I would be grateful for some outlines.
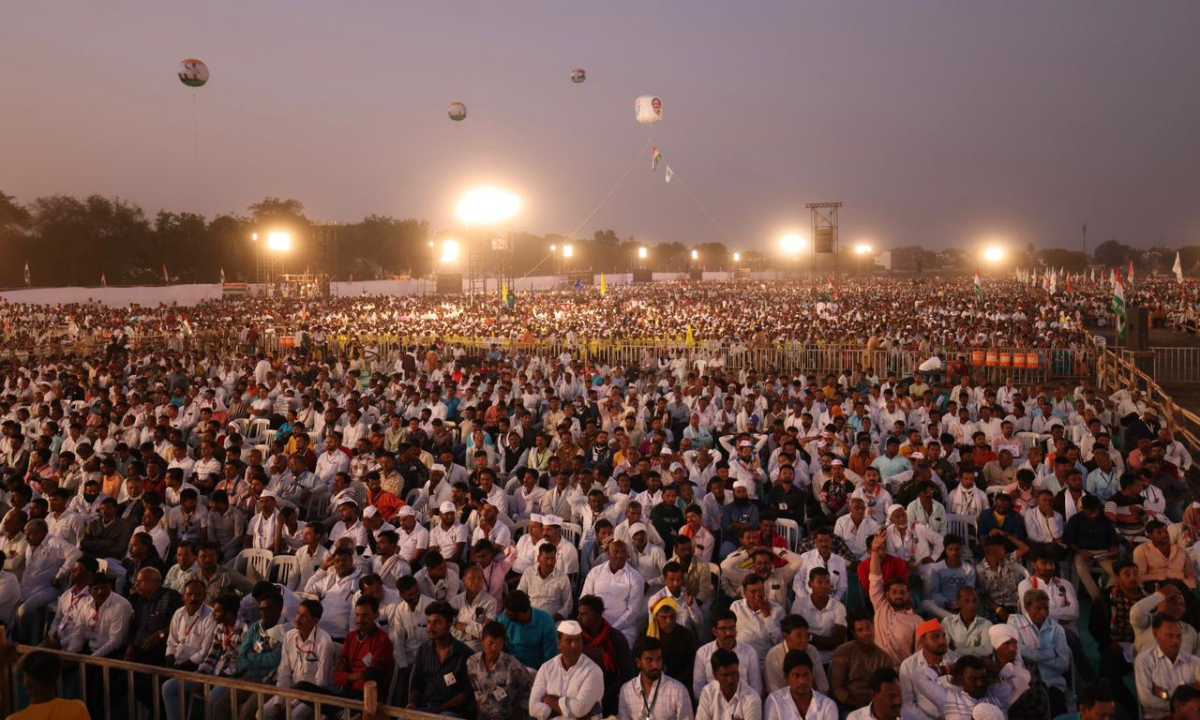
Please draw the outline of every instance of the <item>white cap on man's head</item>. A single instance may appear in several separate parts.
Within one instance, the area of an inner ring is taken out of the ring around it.
[[[557,628],[557,632],[563,635],[572,636],[579,636],[583,634],[583,630],[581,626],[577,621],[571,620],[565,620],[558,623]]]

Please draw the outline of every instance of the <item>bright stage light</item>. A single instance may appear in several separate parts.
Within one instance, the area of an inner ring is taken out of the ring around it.
[[[643,246],[638,248],[637,254],[639,259],[646,259],[648,256],[648,248]]]
[[[266,240],[268,249],[273,252],[282,253],[290,252],[293,248],[294,240],[292,233],[281,230],[277,230],[268,232]]]
[[[1007,251],[1005,247],[993,244],[984,248],[982,255],[983,259],[988,263],[997,264],[1003,262],[1007,256]]]
[[[564,258],[569,258],[573,257],[574,250],[573,245],[569,244],[565,244],[562,249],[562,254]]]
[[[740,263],[741,259],[741,253],[739,252],[734,252],[732,258],[733,256],[733,262],[736,263]]]
[[[694,249],[692,249],[690,254],[691,260],[695,261],[699,259],[700,255],[698,250]]]
[[[856,244],[855,243],[853,250],[856,255],[863,256],[870,254],[875,250],[870,243],[861,242]]]
[[[458,202],[456,213],[460,221],[469,226],[489,226],[501,224],[515,217],[521,208],[521,198],[514,193],[494,187],[479,187],[467,191]]]
[[[799,233],[787,233],[780,240],[780,249],[783,254],[794,256],[798,255],[804,250],[807,245],[807,239]]]
[[[440,262],[447,264],[455,263],[460,259],[461,249],[459,242],[453,239],[445,239],[442,243]]]

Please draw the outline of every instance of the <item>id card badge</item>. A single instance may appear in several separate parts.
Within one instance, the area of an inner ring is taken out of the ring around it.
[[[373,658],[371,653],[368,653],[362,657],[362,662],[365,667],[371,667]]]
[[[443,677],[444,683],[446,687],[453,687],[456,683],[456,676],[452,673],[446,673]]]
[[[503,702],[507,698],[507,694],[503,687],[498,687],[493,690],[493,695],[496,701]]]

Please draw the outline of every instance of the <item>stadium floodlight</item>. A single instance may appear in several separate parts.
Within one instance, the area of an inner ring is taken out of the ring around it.
[[[643,260],[648,257],[648,248],[644,246],[639,247],[637,252],[638,258]]]
[[[274,230],[269,232],[266,239],[267,247],[270,251],[278,253],[286,253],[291,251],[294,246],[294,238],[291,232],[284,230]]]
[[[993,264],[998,264],[1004,261],[1007,256],[1007,250],[1003,245],[997,244],[990,244],[985,246],[982,252],[982,258],[987,262]]]
[[[490,186],[482,186],[467,191],[460,199],[456,208],[456,215],[463,224],[469,226],[493,226],[501,224],[515,217],[520,210],[522,202],[519,196],[509,191]]]
[[[863,256],[871,254],[874,250],[873,246],[869,243],[865,242],[859,242],[854,245],[853,250],[856,255]]]
[[[798,256],[805,248],[807,244],[806,238],[799,233],[791,232],[782,236],[780,240],[780,249],[783,254],[791,256]]]
[[[454,239],[447,239],[442,242],[440,258],[440,262],[444,264],[452,264],[459,260],[461,253],[461,247],[459,242]]]
[[[564,244],[562,248],[562,256],[569,259],[573,257],[574,250],[573,245],[569,244]]]

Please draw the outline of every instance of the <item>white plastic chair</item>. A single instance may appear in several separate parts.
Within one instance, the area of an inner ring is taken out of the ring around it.
[[[964,549],[970,554],[971,544],[978,541],[978,537],[977,518],[971,516],[959,514],[947,513],[946,518],[946,535],[955,535],[963,540],[965,544]]]
[[[563,522],[561,528],[562,537],[570,542],[577,547],[582,533],[582,528],[577,524],[573,523]]]
[[[260,444],[264,441],[267,432],[270,428],[270,420],[263,418],[256,418],[250,422],[246,439],[247,443]]]
[[[283,585],[293,591],[297,589],[299,574],[299,568],[296,556],[286,555],[273,556],[269,567],[275,576],[275,582]]]
[[[796,552],[800,542],[800,529],[799,525],[796,521],[785,518],[777,518],[775,521],[775,530],[786,539],[790,551]]]
[[[274,555],[270,550],[253,548],[248,548],[239,552],[236,559],[235,568],[253,581],[268,579]]]

